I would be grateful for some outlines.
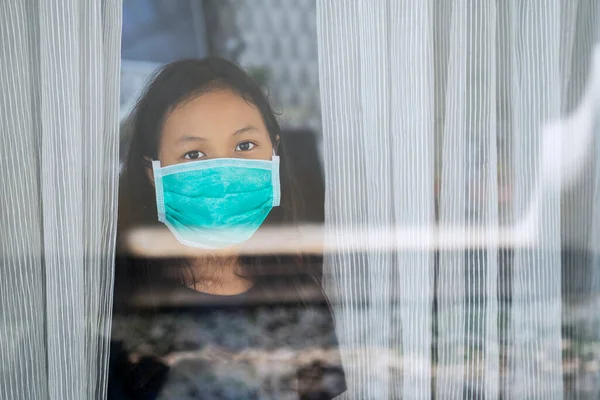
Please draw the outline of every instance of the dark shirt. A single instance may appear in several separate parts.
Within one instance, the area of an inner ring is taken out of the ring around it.
[[[202,293],[177,285],[151,295],[168,306],[154,312],[114,313],[109,378],[109,399],[234,399],[238,400],[271,398],[330,399],[344,392],[346,387],[332,315],[326,303],[318,298],[309,304],[298,302],[288,298],[283,301],[256,287],[243,294],[231,296],[221,296]],[[290,292],[282,288],[284,296]]]

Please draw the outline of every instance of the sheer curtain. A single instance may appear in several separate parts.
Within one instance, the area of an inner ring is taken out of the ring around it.
[[[600,176],[596,167],[597,148],[580,137],[581,125],[563,123],[571,113],[590,119],[590,113],[576,114],[589,81],[592,50],[597,38],[599,5],[597,1],[459,0],[319,0],[318,5],[319,58],[326,184],[326,224],[328,252],[325,263],[325,287],[334,305],[349,388],[347,397],[359,399],[559,398],[577,395],[597,398],[600,388],[585,370],[584,357],[598,361],[598,349],[582,351],[583,345],[598,342],[597,280],[598,214]]]
[[[104,399],[106,395],[106,377],[111,316],[118,166],[118,100],[121,24],[121,2],[117,0],[9,0],[0,2],[0,228],[0,399]]]

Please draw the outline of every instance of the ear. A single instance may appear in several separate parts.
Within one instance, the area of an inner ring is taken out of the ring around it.
[[[279,155],[280,151],[279,149],[281,141],[280,135],[277,135],[275,139],[275,143],[273,145],[274,149],[276,154]]]
[[[152,164],[152,159],[149,157],[145,156],[143,157],[145,166],[146,173],[151,184],[154,186],[154,176]]]

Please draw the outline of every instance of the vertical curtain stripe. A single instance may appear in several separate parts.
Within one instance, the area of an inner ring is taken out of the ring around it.
[[[583,393],[583,379],[591,379],[580,369],[575,375],[576,384],[563,385],[565,335],[560,322],[577,327],[568,339],[580,344],[598,337],[579,328],[597,323],[597,283],[583,284],[582,279],[597,281],[597,264],[591,250],[597,243],[594,200],[598,199],[596,153],[569,191],[556,191],[563,179],[559,168],[542,169],[542,156],[561,165],[561,146],[569,146],[565,139],[552,148],[544,148],[544,126],[567,116],[578,104],[589,80],[590,55],[598,34],[598,3],[593,1],[459,0],[425,0],[417,2],[398,0],[317,0],[317,18],[326,187],[326,236],[332,250],[325,258],[325,287],[334,304],[349,390],[345,398],[487,398],[562,398],[567,393]],[[396,232],[422,232],[420,250],[360,250],[343,241],[338,233],[350,229],[363,233],[362,242],[374,247]],[[535,234],[532,241],[509,247],[502,245],[516,240],[502,236],[524,227]],[[457,249],[438,242],[437,232],[453,232],[452,240],[466,245]],[[580,288],[586,288],[575,309],[568,302],[568,291],[582,295]],[[563,254],[568,247],[583,248],[584,257]],[[483,246],[471,246],[467,243],[490,243]]]
[[[48,389],[46,377],[45,322],[42,260],[40,256],[42,243],[42,227],[40,210],[39,165],[38,141],[32,133],[39,128],[39,121],[31,112],[32,106],[37,103],[36,89],[38,81],[33,70],[20,67],[36,63],[37,54],[30,44],[30,35],[36,31],[37,17],[23,2],[1,2],[0,7],[0,49],[2,73],[0,73],[0,124],[3,142],[0,148],[0,169],[2,173],[0,197],[0,219],[3,232],[0,236],[0,259],[2,263],[0,270],[0,340],[2,352],[0,359],[0,399],[47,398]]]
[[[120,0],[86,1],[65,0],[39,1],[6,1],[0,5],[1,102],[0,113],[3,144],[0,148],[2,178],[0,200],[3,234],[0,238],[0,267],[1,293],[0,335],[3,344],[0,356],[0,399],[105,399],[112,300],[118,171],[118,127],[120,47],[122,6]]]

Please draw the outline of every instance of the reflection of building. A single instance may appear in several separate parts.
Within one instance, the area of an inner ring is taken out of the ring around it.
[[[316,0],[250,0],[233,2],[236,6],[236,26],[244,46],[239,58],[240,63],[244,66],[263,66],[268,72],[268,82],[274,104],[283,111],[282,122],[284,126],[307,128],[320,132],[321,128],[320,117],[320,103],[318,73],[318,57],[316,23]],[[227,13],[229,8],[223,7],[221,13]]]

